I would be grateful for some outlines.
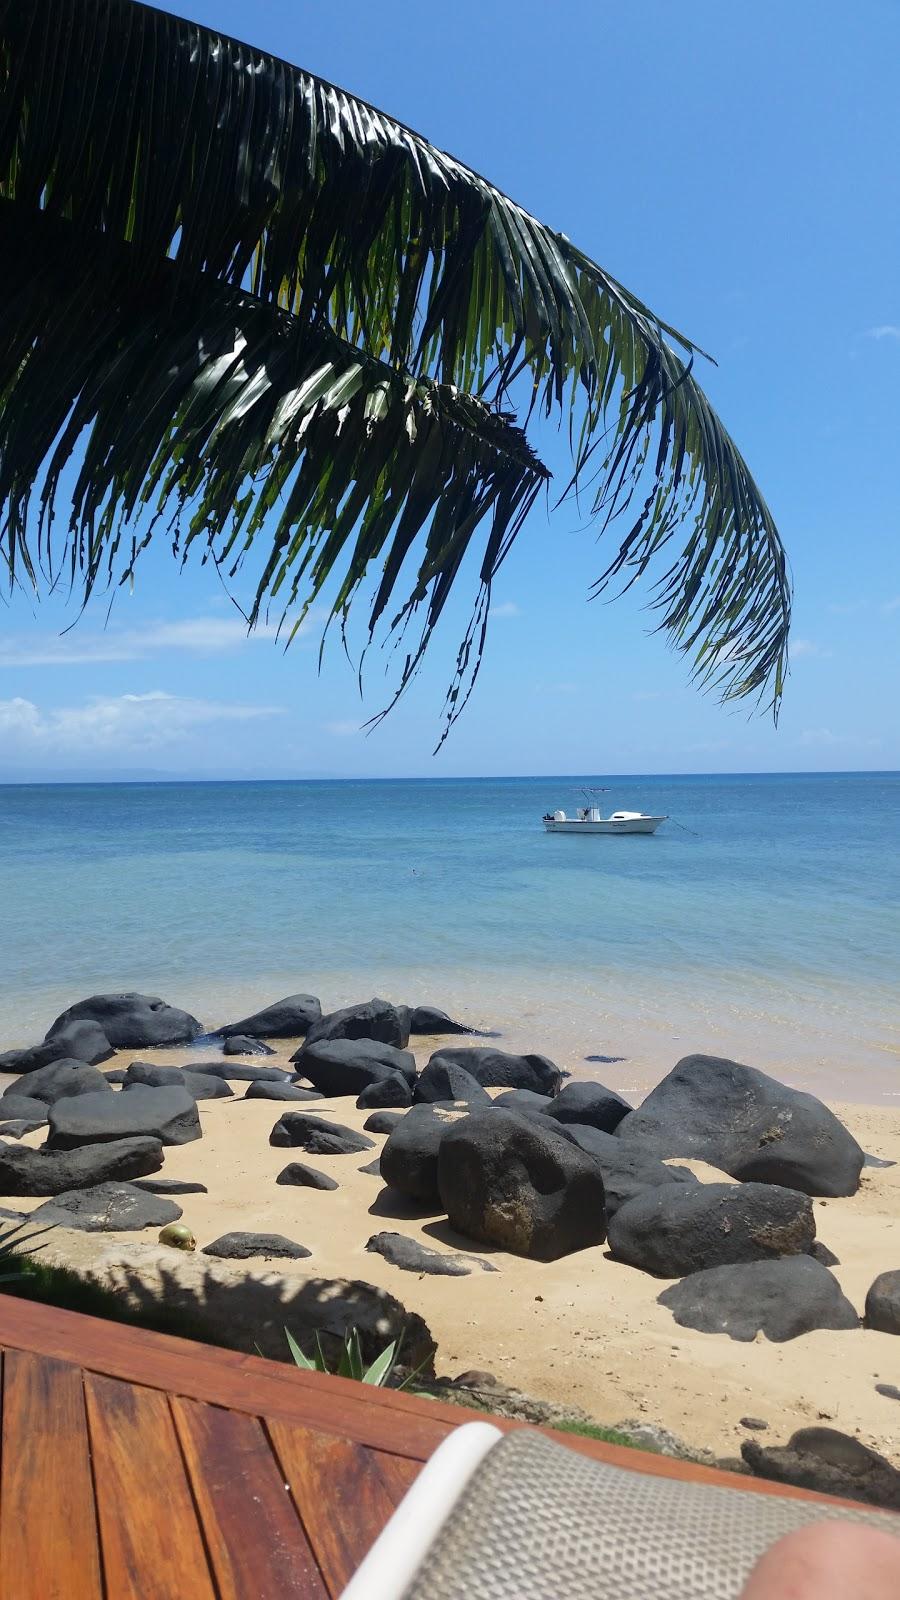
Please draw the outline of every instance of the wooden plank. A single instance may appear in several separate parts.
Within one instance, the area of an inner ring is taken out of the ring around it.
[[[164,1335],[0,1296],[0,1347],[24,1348],[65,1359],[77,1350],[79,1363],[86,1369],[256,1415],[276,1415],[424,1462],[462,1415],[458,1408],[419,1400],[411,1396],[361,1386],[349,1380],[302,1372],[290,1363],[282,1363]]]
[[[100,1600],[103,1595],[96,1515],[81,1372],[76,1366],[16,1350],[3,1356],[2,1469],[0,1473],[0,1595],[5,1600]]]
[[[215,1600],[215,1592],[195,1507],[167,1399],[161,1393],[90,1373],[85,1382],[103,1561],[108,1593],[115,1600]]]
[[[352,1442],[272,1420],[267,1429],[331,1595],[341,1594],[402,1497],[389,1487],[379,1470],[377,1453]]]
[[[265,1417],[276,1417],[423,1463],[452,1428],[468,1421],[485,1420],[485,1414],[395,1391],[384,1391],[247,1355],[34,1304],[0,1295],[0,1346],[24,1349],[59,1359],[70,1359],[74,1350],[82,1367],[154,1388]],[[836,1504],[848,1503],[795,1488],[705,1467],[646,1452],[545,1430],[565,1445],[606,1463],[652,1475],[723,1486],[748,1492]],[[491,1422],[503,1431],[517,1424],[492,1416]]]
[[[239,1413],[176,1397],[172,1402],[172,1411],[202,1523],[220,1600],[328,1600],[328,1594],[306,1534],[260,1421]]]
[[[398,1505],[422,1469],[420,1463],[404,1457],[378,1450],[372,1450],[368,1453],[376,1460],[378,1470],[388,1489]]]

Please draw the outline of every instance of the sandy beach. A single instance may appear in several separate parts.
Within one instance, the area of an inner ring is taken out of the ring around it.
[[[165,1150],[165,1176],[201,1181],[209,1193],[182,1197],[184,1217],[201,1246],[231,1229],[280,1232],[313,1252],[307,1262],[249,1262],[248,1270],[364,1279],[388,1290],[425,1318],[437,1342],[436,1371],[448,1378],[477,1367],[533,1396],[580,1408],[605,1425],[636,1419],[667,1427],[694,1447],[733,1457],[747,1433],[740,1418],[754,1416],[768,1423],[767,1443],[784,1442],[796,1427],[824,1420],[894,1458],[900,1420],[899,1402],[876,1393],[876,1382],[900,1384],[900,1341],[871,1331],[814,1332],[784,1344],[745,1343],[681,1328],[656,1300],[666,1282],[610,1260],[602,1246],[544,1264],[473,1244],[450,1231],[445,1218],[407,1204],[383,1188],[378,1177],[359,1171],[378,1154],[384,1139],[371,1134],[377,1148],[366,1155],[299,1156],[339,1182],[332,1192],[277,1186],[274,1180],[292,1154],[267,1142],[281,1108],[272,1102],[243,1099],[244,1084],[234,1083],[234,1099],[199,1102],[203,1140]],[[846,1295],[861,1313],[869,1285],[880,1272],[900,1266],[900,1164],[887,1168],[866,1168],[856,1197],[814,1201],[818,1236],[839,1258],[834,1271]],[[393,1230],[441,1249],[461,1249],[489,1260],[498,1270],[460,1278],[427,1276],[402,1271],[364,1248],[372,1233]],[[900,1163],[900,1110],[834,1103],[834,1109],[870,1154]],[[309,1109],[360,1130],[366,1116],[350,1098],[317,1102]],[[147,1244],[147,1234],[83,1235],[89,1251]],[[134,1056],[161,1063],[184,1063],[189,1053],[182,1049],[119,1052],[122,1067]],[[269,1064],[284,1065],[294,1045],[282,1040]],[[416,1040],[416,1056],[423,1065],[436,1041]],[[701,1180],[722,1181],[724,1174],[694,1163]],[[596,1075],[616,1088],[616,1070],[610,1066]],[[17,1209],[33,1209],[39,1201],[11,1201]],[[43,1141],[43,1130],[27,1138],[35,1146]]]

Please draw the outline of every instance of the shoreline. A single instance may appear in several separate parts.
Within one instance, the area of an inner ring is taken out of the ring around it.
[[[643,1097],[683,1056],[697,1053],[737,1060],[830,1102],[887,1108],[900,1103],[900,1021],[889,1020],[863,1027],[864,1003],[850,1025],[844,995],[826,1002],[817,994],[798,1000],[787,981],[777,985],[762,974],[705,975],[700,973],[611,975],[590,967],[497,969],[442,969],[382,964],[359,972],[327,969],[279,972],[238,979],[133,975],[114,972],[103,980],[105,993],[139,988],[185,1008],[212,1030],[230,1017],[252,1014],[275,996],[302,989],[321,996],[325,1011],[377,994],[400,1004],[433,1000],[499,1047],[516,1053],[541,1052],[577,1079],[601,1078],[627,1098]],[[0,1048],[29,1046],[42,1038],[50,1020],[68,1006],[79,988],[67,983],[33,989],[25,1000],[0,1001]],[[85,978],[80,993],[91,993],[92,979]]]
[[[780,1345],[759,1337],[749,1344],[679,1326],[657,1299],[668,1282],[611,1260],[601,1245],[544,1264],[462,1238],[433,1207],[420,1207],[383,1188],[380,1178],[359,1170],[379,1155],[384,1138],[370,1133],[375,1148],[361,1155],[301,1156],[304,1162],[337,1180],[336,1191],[278,1186],[274,1179],[292,1154],[267,1142],[281,1108],[268,1100],[243,1100],[244,1084],[235,1081],[233,1099],[198,1102],[204,1138],[165,1151],[165,1176],[204,1182],[209,1193],[179,1196],[184,1220],[202,1245],[232,1229],[281,1233],[310,1249],[311,1258],[298,1262],[255,1258],[239,1265],[249,1276],[358,1278],[389,1291],[428,1323],[437,1343],[436,1371],[449,1379],[476,1368],[540,1400],[579,1408],[605,1427],[638,1421],[664,1427],[694,1448],[733,1458],[747,1432],[739,1420],[748,1413],[768,1423],[762,1443],[784,1443],[796,1428],[819,1422],[842,1429],[889,1457],[896,1452],[898,1402],[876,1393],[875,1384],[895,1376],[898,1344],[890,1335],[859,1329],[837,1332],[818,1330]],[[866,1168],[855,1197],[813,1201],[818,1235],[839,1259],[833,1274],[859,1313],[873,1278],[900,1262],[900,1164],[887,1168]],[[498,1270],[475,1272],[465,1280],[404,1271],[364,1247],[372,1234],[393,1231],[439,1251],[460,1250],[488,1261]],[[832,1106],[869,1153],[900,1163],[900,1108]],[[150,1232],[77,1235],[78,1262],[173,1259]],[[212,1047],[182,1047],[122,1050],[104,1068],[122,1067],[135,1057],[163,1065],[218,1055]],[[314,1101],[309,1110],[360,1131],[369,1113],[345,1098]],[[298,1041],[276,1040],[264,1065],[284,1066]],[[418,1038],[412,1042],[419,1067],[444,1039]],[[721,1182],[725,1175],[696,1162],[700,1181]],[[613,1067],[597,1065],[593,1074],[614,1088]],[[11,1203],[29,1213],[42,1202],[31,1199]],[[37,1147],[45,1137],[42,1129],[23,1141]]]

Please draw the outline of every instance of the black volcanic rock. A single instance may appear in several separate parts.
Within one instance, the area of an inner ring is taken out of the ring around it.
[[[0,1096],[0,1115],[4,1115],[4,1100],[24,1094],[30,1098],[42,1101],[48,1105],[68,1096],[99,1092],[111,1092],[106,1076],[95,1067],[77,1059],[63,1058],[31,1072],[22,1080]]]
[[[603,1132],[612,1134],[632,1108],[623,1098],[599,1084],[591,1082],[571,1081],[564,1086],[548,1107],[547,1114],[561,1122],[592,1126]]]
[[[682,1059],[635,1111],[624,1118],[617,1128],[618,1137],[654,1148],[657,1156],[699,1158],[745,1182],[771,1183],[816,1196],[844,1196],[856,1193],[864,1159],[862,1148],[829,1109],[813,1096],[790,1088],[755,1069],[722,1058],[694,1055]]]
[[[534,1120],[493,1108],[461,1119],[441,1140],[437,1162],[439,1194],[452,1226],[469,1238],[484,1240],[520,1255],[546,1261],[602,1243],[607,1235],[603,1180],[597,1163],[575,1144]]]
[[[358,1096],[373,1083],[383,1080],[396,1073],[406,1078],[412,1086],[416,1076],[416,1063],[412,1053],[379,1041],[362,1038],[337,1038],[317,1041],[310,1039],[292,1058],[307,1080],[326,1097]]]
[[[223,1053],[226,1057],[236,1055],[271,1056],[276,1052],[262,1041],[245,1035],[234,1034],[226,1037],[223,1044]]]
[[[89,1187],[107,1181],[120,1182],[150,1175],[159,1170],[163,1163],[162,1145],[159,1139],[140,1137],[64,1150],[7,1145],[0,1148],[0,1194],[7,1196],[38,1196],[57,1195],[72,1189]]]
[[[306,1187],[322,1191],[333,1191],[339,1187],[338,1181],[325,1173],[298,1161],[289,1163],[276,1177],[276,1183],[283,1186]]]
[[[436,1251],[418,1241],[396,1232],[379,1232],[368,1239],[365,1247],[367,1251],[380,1254],[385,1260],[403,1270],[420,1274],[458,1276],[470,1275],[474,1268],[493,1273],[498,1269],[491,1263],[479,1257],[460,1253],[450,1254]]]
[[[658,1295],[658,1302],[671,1310],[677,1324],[711,1333],[724,1333],[734,1340],[750,1342],[760,1333],[773,1342],[784,1342],[816,1329],[844,1330],[859,1327],[859,1317],[829,1270],[807,1254],[773,1260],[736,1263],[694,1272]]]
[[[322,1018],[321,1006],[317,997],[303,993],[298,993],[277,1001],[253,1014],[216,1030],[219,1037],[246,1036],[256,1040],[275,1038],[292,1038],[306,1035],[309,1029]]]
[[[202,1254],[226,1260],[243,1260],[257,1257],[297,1259],[308,1258],[311,1254],[309,1249],[279,1234],[254,1232],[229,1232],[203,1247]]]
[[[362,1090],[356,1101],[357,1108],[364,1109],[408,1108],[413,1102],[413,1089],[409,1078],[400,1072],[391,1072],[386,1077],[375,1080]]]
[[[767,1184],[691,1184],[687,1183],[644,1190],[618,1209],[609,1228],[609,1247],[614,1258],[660,1277],[679,1278],[706,1268],[810,1252],[816,1235],[811,1199],[798,1191]]]
[[[92,996],[71,1006],[55,1020],[48,1031],[47,1040],[59,1035],[70,1023],[88,1020],[98,1024],[111,1045],[116,1048],[143,1048],[173,1045],[192,1040],[203,1032],[201,1024],[189,1014],[169,1005],[160,998],[133,993],[121,993]]]
[[[304,1149],[309,1153],[322,1155],[354,1153],[374,1148],[374,1141],[348,1127],[305,1112],[285,1112],[275,1125],[269,1139],[270,1145],[277,1147],[296,1147]]]
[[[137,1083],[128,1090],[115,1093],[107,1089],[101,1093],[82,1095],[57,1101],[49,1110],[50,1129],[47,1144],[49,1150],[71,1150],[78,1147],[142,1136],[158,1139],[165,1145],[180,1145],[202,1137],[196,1102],[186,1089],[179,1087],[152,1088]]]
[[[417,1035],[467,1034],[473,1031],[470,1027],[453,1020],[443,1010],[426,1004],[410,1008],[410,1034]]]
[[[182,1217],[182,1209],[170,1199],[161,1197],[129,1183],[104,1182],[89,1188],[63,1192],[36,1209],[29,1220],[38,1225],[61,1226],[87,1232],[134,1231],[150,1227],[160,1228]]]
[[[900,1270],[889,1270],[879,1275],[872,1284],[867,1294],[865,1306],[865,1324],[867,1328],[900,1336]]]
[[[508,1053],[489,1047],[443,1047],[432,1055],[426,1069],[452,1065],[463,1069],[483,1087],[497,1087],[511,1089],[526,1089],[539,1094],[554,1095],[559,1091],[561,1074],[558,1068],[545,1057],[534,1054],[522,1056]]]
[[[338,1039],[368,1039],[391,1045],[403,1051],[408,1044],[410,1029],[410,1014],[406,1007],[397,1007],[382,999],[374,998],[366,1002],[344,1008],[322,1016],[320,1020],[312,1024],[307,1033],[307,1044]]]
[[[473,1107],[489,1107],[492,1103],[491,1098],[476,1078],[453,1060],[442,1059],[436,1054],[430,1060],[419,1076],[414,1089],[415,1103],[464,1102]]]

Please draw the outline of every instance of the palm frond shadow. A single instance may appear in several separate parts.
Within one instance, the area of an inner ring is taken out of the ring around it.
[[[159,1264],[149,1280],[135,1264],[125,1261],[103,1267],[102,1282],[112,1289],[138,1320],[151,1320],[163,1305],[168,1315],[183,1319],[191,1337],[293,1365],[284,1332],[287,1326],[305,1354],[313,1354],[317,1334],[329,1359],[338,1360],[348,1328],[357,1328],[365,1361],[374,1362],[390,1341],[403,1335],[402,1364],[405,1368],[423,1362],[432,1376],[435,1342],[424,1320],[389,1293],[361,1280],[303,1278],[271,1270],[250,1273],[186,1272]]]

